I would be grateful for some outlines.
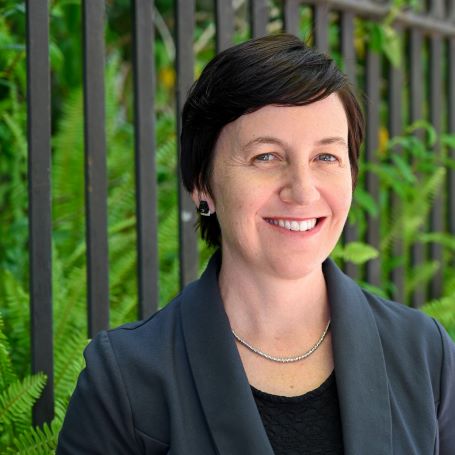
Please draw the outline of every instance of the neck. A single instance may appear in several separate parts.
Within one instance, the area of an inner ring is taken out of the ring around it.
[[[223,255],[223,261],[219,277],[221,294],[224,306],[232,327],[238,333],[248,337],[249,341],[273,340],[285,344],[289,341],[295,344],[296,338],[314,337],[325,327],[330,317],[329,307],[325,282],[321,267],[304,276],[297,279],[284,279],[244,267],[241,261],[232,259]]]

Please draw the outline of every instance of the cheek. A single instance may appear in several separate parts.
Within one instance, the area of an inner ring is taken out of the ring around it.
[[[238,228],[251,224],[254,220],[257,209],[257,202],[251,194],[245,193],[233,192],[227,195],[224,195],[217,207],[217,211],[220,224],[229,225]]]
[[[351,206],[352,200],[352,185],[345,185],[337,188],[331,193],[331,202],[334,208],[340,212],[348,212]]]
[[[240,179],[237,175],[235,178],[225,178],[217,182],[215,194],[215,200],[217,207],[217,211],[226,212],[235,212],[252,215],[261,206],[262,202],[266,199],[269,192],[263,182],[246,175],[242,175]]]
[[[218,219],[221,229],[223,238],[242,243],[243,242],[247,243],[253,232],[257,231],[258,213],[261,206],[261,202],[260,195],[249,187],[245,188],[231,186],[229,189],[225,189],[218,193],[217,203],[216,206]]]
[[[331,180],[330,184],[325,186],[324,195],[326,200],[332,208],[332,210],[339,212],[348,212],[350,208],[352,201],[352,192],[353,190],[352,183],[349,175],[349,179],[347,178],[335,179]]]

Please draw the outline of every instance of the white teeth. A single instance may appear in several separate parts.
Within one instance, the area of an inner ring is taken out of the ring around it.
[[[300,223],[296,221],[292,221],[291,224],[291,225],[290,229],[294,231],[296,231],[300,230]]]
[[[280,220],[272,219],[266,220],[271,224],[273,224],[292,231],[298,231],[302,232],[310,230],[314,228],[318,219],[314,218],[313,219],[304,221],[288,220],[278,219]]]

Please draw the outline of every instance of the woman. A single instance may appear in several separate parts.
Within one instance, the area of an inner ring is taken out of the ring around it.
[[[330,59],[308,47],[290,34],[251,40],[219,54],[206,68],[191,91],[183,112],[181,169],[183,180],[201,215],[200,225],[203,239],[219,248],[201,278],[189,286],[164,309],[147,320],[99,334],[85,351],[87,366],[80,376],[60,437],[58,454],[292,454],[453,454],[455,450],[455,346],[439,324],[415,310],[378,298],[363,290],[341,272],[328,257],[339,238],[349,210],[356,178],[359,149],[363,136],[363,117],[347,80]]]

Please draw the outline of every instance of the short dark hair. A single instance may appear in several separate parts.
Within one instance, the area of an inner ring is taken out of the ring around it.
[[[196,188],[211,194],[210,182],[215,144],[223,127],[243,115],[257,110],[268,105],[291,106],[306,105],[325,98],[334,92],[338,94],[346,112],[348,123],[348,142],[350,163],[354,187],[357,179],[359,151],[364,135],[364,120],[361,109],[348,79],[331,58],[310,47],[293,35],[287,34],[278,34],[250,40],[223,51],[207,64],[200,77],[192,86],[182,112],[181,148],[180,165],[183,184],[190,193]],[[209,217],[201,217],[199,222],[202,238],[211,246],[221,246],[221,233],[216,214]]]

